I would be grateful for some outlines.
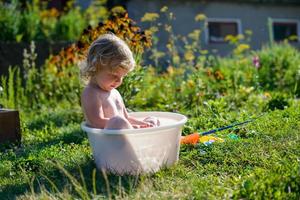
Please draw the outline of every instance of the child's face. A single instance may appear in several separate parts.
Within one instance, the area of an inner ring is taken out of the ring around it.
[[[94,78],[98,86],[102,89],[106,91],[111,91],[111,90],[120,86],[124,77],[127,75],[128,72],[129,71],[123,68],[119,67],[116,70],[112,71],[108,69],[103,69],[98,71]]]

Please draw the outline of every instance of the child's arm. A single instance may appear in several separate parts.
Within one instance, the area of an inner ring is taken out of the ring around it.
[[[152,127],[154,126],[150,123],[142,121],[130,116],[129,115],[125,107],[123,107],[123,110],[125,118],[127,119],[134,128],[143,128]]]
[[[82,102],[83,110],[87,119],[89,125],[95,128],[99,128],[103,129],[106,125],[109,119],[110,118],[105,118],[104,115],[102,107],[102,103],[100,98],[94,95],[89,95],[92,93],[84,93],[82,97]]]
[[[89,119],[89,123],[91,124],[88,124],[94,128],[97,128],[104,129],[104,128],[109,120],[109,118],[103,118],[99,116],[95,115],[95,117],[91,117],[87,119]]]

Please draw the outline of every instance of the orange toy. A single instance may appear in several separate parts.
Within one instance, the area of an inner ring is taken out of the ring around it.
[[[192,144],[194,145],[198,143],[199,141],[200,136],[199,133],[195,132],[195,133],[185,136],[182,136],[181,139],[181,144]]]
[[[264,113],[255,118],[253,118],[243,122],[231,124],[231,125],[218,128],[204,132],[200,133],[195,132],[191,134],[186,136],[182,136],[181,139],[180,143],[183,144],[190,144],[195,145],[199,142],[206,143],[204,142],[217,141],[221,142],[225,141],[223,139],[211,136],[205,136],[219,131],[220,131],[232,128],[236,126],[239,126],[251,122],[264,115]],[[201,137],[202,139],[199,138]]]
[[[203,136],[198,133],[194,133],[186,136],[182,136],[181,140],[181,144],[187,144],[196,145],[198,143],[204,143],[204,144],[208,142],[224,142],[224,140],[220,138],[212,136],[208,136],[208,135]]]

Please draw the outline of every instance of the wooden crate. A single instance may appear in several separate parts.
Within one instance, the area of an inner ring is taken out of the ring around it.
[[[0,143],[9,142],[20,142],[21,138],[20,124],[19,113],[17,110],[4,109],[0,109]]]

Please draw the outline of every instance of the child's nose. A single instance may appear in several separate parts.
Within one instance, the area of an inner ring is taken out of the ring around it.
[[[120,77],[116,78],[116,82],[118,83],[122,82],[122,78],[118,78]]]

